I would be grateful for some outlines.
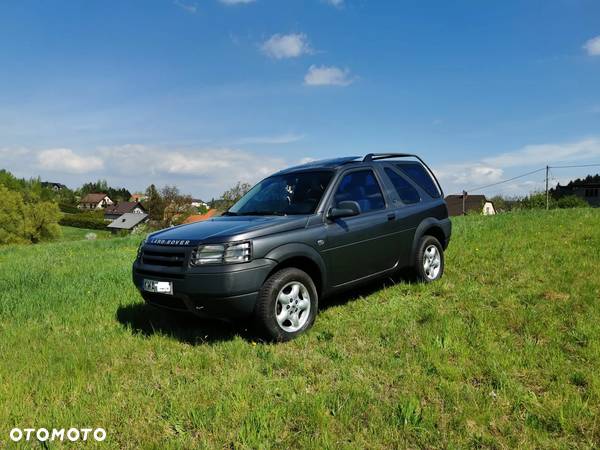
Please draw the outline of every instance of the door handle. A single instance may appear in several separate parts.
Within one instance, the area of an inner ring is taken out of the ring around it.
[[[388,221],[391,221],[395,219],[396,217],[395,213],[389,213],[387,217]]]

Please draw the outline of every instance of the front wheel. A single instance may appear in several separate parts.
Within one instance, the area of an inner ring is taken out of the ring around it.
[[[434,237],[429,235],[424,235],[420,240],[417,246],[415,258],[415,263],[414,267],[416,271],[418,279],[423,282],[429,283],[437,280],[442,277],[444,270],[444,255],[443,248],[439,241]]]
[[[265,282],[260,290],[255,312],[255,318],[258,325],[267,338],[281,342],[291,340],[311,327],[315,320],[318,307],[318,295],[314,282],[308,274],[298,268],[285,268],[271,275]]]

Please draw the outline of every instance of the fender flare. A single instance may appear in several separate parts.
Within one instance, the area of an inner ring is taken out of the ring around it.
[[[450,223],[448,219],[446,219],[443,221],[432,217],[428,217],[422,221],[416,229],[415,232],[411,249],[411,260],[413,260],[416,252],[416,248],[419,241],[429,228],[436,227],[441,229],[445,236],[446,243],[441,243],[445,248],[449,239],[449,234],[446,230]],[[448,224],[443,223],[448,220]]]
[[[327,284],[327,272],[325,263],[321,255],[312,247],[306,244],[296,242],[284,244],[269,251],[265,256],[265,258],[273,260],[280,264],[291,259],[300,257],[307,258],[317,266],[320,273],[322,288],[323,290]]]

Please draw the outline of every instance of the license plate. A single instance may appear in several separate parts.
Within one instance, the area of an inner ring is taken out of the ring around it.
[[[173,294],[173,289],[172,282],[159,281],[153,280],[143,279],[143,290],[149,292],[171,295]]]

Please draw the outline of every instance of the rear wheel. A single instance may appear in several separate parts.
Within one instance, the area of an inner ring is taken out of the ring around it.
[[[257,323],[264,335],[269,339],[281,342],[291,340],[311,327],[315,320],[318,307],[318,294],[313,281],[309,275],[297,268],[285,268],[271,275],[265,282],[260,290],[255,312]]]
[[[429,283],[437,280],[442,277],[444,270],[444,255],[443,248],[439,241],[434,237],[429,235],[424,235],[419,241],[416,252],[414,266],[418,279],[423,282]]]

